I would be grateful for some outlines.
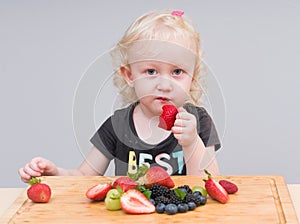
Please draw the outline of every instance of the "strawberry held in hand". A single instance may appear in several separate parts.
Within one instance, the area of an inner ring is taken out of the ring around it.
[[[145,184],[149,189],[152,185],[157,184],[168,187],[169,188],[173,188],[175,185],[169,174],[163,168],[159,166],[151,166],[147,171],[144,177],[145,179]]]
[[[112,187],[110,184],[99,184],[94,186],[93,186],[86,191],[86,197],[91,200],[100,201],[104,200],[108,191],[113,188]]]
[[[159,127],[164,129],[167,130],[171,130],[171,129],[174,125],[174,123],[176,119],[176,115],[178,112],[177,108],[173,105],[165,105],[162,107],[163,111],[159,118]]]
[[[27,191],[27,194],[28,198],[34,202],[42,203],[46,203],[50,200],[51,196],[51,191],[50,187],[46,184],[43,183],[42,184],[40,179],[33,177],[29,182],[30,186],[31,185]]]
[[[208,194],[211,198],[220,202],[221,203],[225,204],[228,200],[228,194],[226,190],[215,180],[212,178],[210,173],[206,170],[205,169],[205,173],[208,174],[208,180],[204,180],[205,182],[205,188]]]

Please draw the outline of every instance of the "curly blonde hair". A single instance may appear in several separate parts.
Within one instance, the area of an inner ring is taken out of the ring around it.
[[[190,20],[184,16],[176,16],[172,15],[172,11],[164,11],[160,12],[151,12],[144,15],[139,18],[131,24],[121,39],[112,50],[111,53],[115,75],[113,79],[114,84],[119,90],[122,97],[122,100],[125,105],[131,103],[135,102],[138,100],[133,88],[128,85],[123,76],[120,69],[123,65],[129,69],[128,64],[127,50],[133,42],[141,40],[164,40],[168,41],[170,37],[183,38],[188,40],[189,46],[183,46],[193,50],[196,56],[196,60],[190,92],[190,101],[196,105],[200,105],[200,100],[204,90],[204,81],[205,67],[202,58],[202,54],[200,48],[200,35],[195,29]],[[168,29],[159,29],[163,27]]]

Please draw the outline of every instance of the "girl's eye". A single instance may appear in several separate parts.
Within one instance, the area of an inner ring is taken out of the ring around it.
[[[157,74],[156,70],[154,69],[147,69],[146,73],[149,75],[153,75]]]
[[[173,72],[174,75],[181,75],[183,72],[183,70],[181,69],[175,69]]]

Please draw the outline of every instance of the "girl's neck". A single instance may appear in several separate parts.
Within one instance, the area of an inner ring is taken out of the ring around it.
[[[170,135],[170,131],[167,131],[158,127],[159,120],[159,116],[155,115],[145,108],[139,104],[137,104],[134,110],[133,114],[133,118],[134,124],[138,137],[144,141],[145,142],[151,144],[157,144],[164,140],[165,139]]]

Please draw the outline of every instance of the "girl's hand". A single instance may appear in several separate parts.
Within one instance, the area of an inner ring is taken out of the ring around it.
[[[58,175],[58,170],[55,164],[52,162],[48,160],[41,157],[35,157],[28,163],[23,167],[19,169],[19,174],[23,182],[28,183],[32,176],[33,177],[38,177],[44,175]]]
[[[173,131],[174,136],[178,141],[178,143],[184,147],[188,147],[195,143],[196,142],[198,137],[197,128],[197,123],[196,118],[193,114],[189,113],[182,107],[180,107],[176,116],[176,119],[172,128],[172,133]]]

